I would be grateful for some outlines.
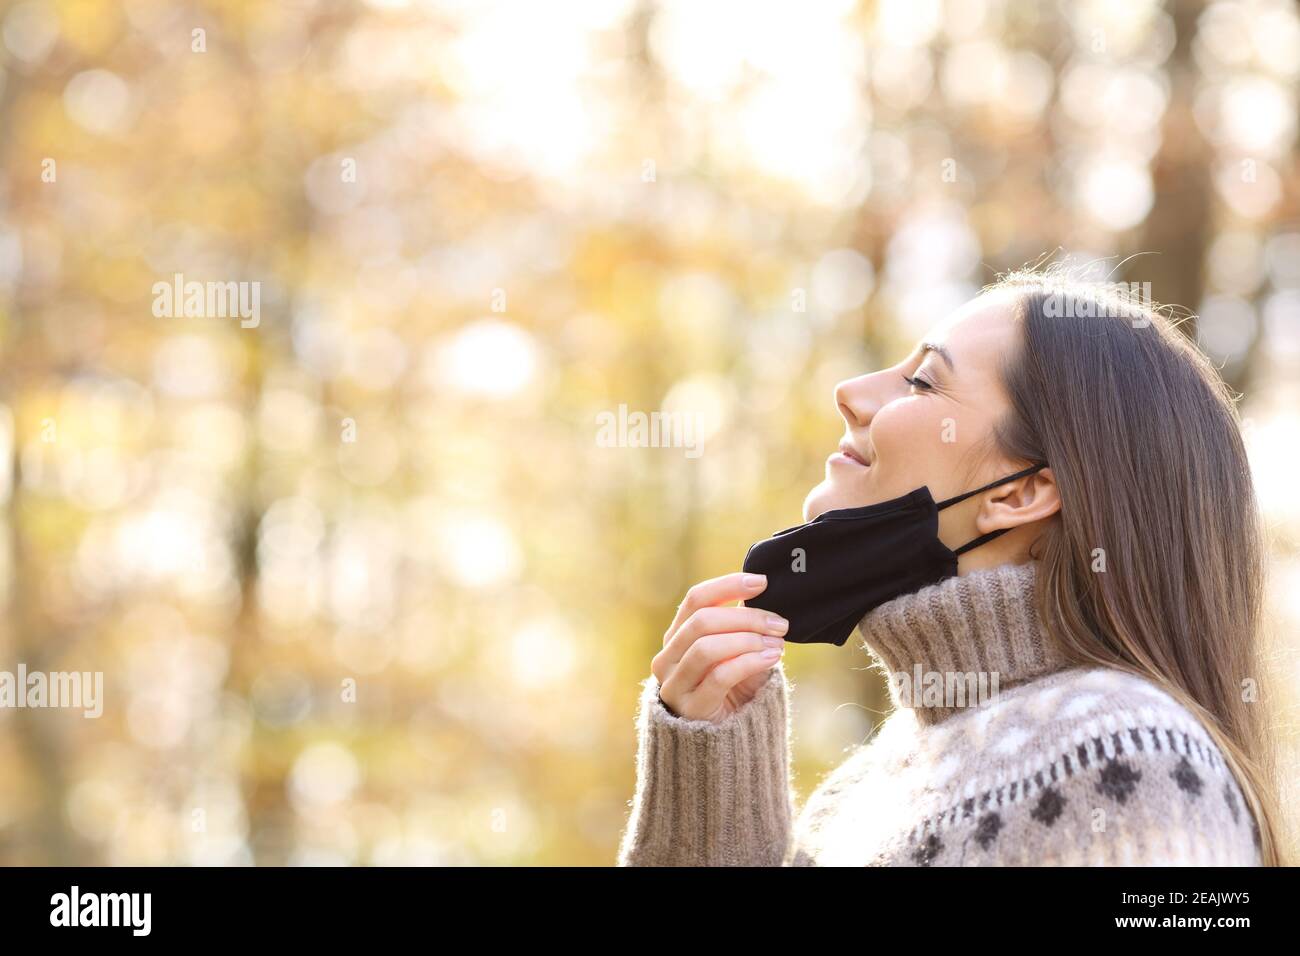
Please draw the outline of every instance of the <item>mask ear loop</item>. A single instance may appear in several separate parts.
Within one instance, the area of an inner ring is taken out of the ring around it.
[[[978,488],[945,500],[937,505],[935,509],[940,510],[994,487],[1033,473],[1049,465],[1044,462],[1029,467],[1013,474],[996,480]],[[995,538],[1012,529],[1008,528],[1001,528],[982,535],[956,549],[953,553],[958,556]]]

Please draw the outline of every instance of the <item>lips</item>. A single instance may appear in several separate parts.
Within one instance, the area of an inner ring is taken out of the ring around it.
[[[840,443],[839,448],[840,453],[846,457],[863,466],[868,466],[869,463],[846,439]]]

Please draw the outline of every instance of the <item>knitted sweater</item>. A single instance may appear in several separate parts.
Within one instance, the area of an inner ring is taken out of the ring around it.
[[[674,717],[659,701],[655,676],[643,681],[637,718],[637,783],[618,853],[618,865],[1261,865],[1258,830],[1223,757],[1197,718],[1150,681],[1109,668],[1072,666],[1049,637],[1034,609],[1035,563],[1002,566],[949,578],[878,606],[857,628],[876,665],[885,669],[894,710],[872,735],[824,778],[797,812],[790,771],[791,683],[779,661],[755,697],[718,723]]]

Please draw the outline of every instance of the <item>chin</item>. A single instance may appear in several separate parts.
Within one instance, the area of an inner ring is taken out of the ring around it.
[[[803,505],[803,518],[805,522],[813,520],[821,514],[835,507],[831,501],[833,494],[832,490],[823,482],[814,487],[805,498]]]
[[[877,500],[870,491],[857,485],[846,487],[843,482],[838,484],[827,478],[810,490],[803,503],[803,521],[808,522],[831,510],[855,508],[870,504]]]

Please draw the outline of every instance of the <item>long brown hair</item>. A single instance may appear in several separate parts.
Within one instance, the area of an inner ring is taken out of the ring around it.
[[[1282,865],[1274,745],[1264,717],[1264,694],[1252,700],[1245,690],[1266,685],[1259,638],[1266,566],[1264,535],[1233,394],[1206,357],[1177,327],[1187,319],[1127,287],[1084,281],[1060,266],[1010,272],[984,290],[1011,293],[1022,335],[1001,369],[1012,410],[992,433],[999,450],[1012,459],[1050,462],[1063,504],[1033,548],[1040,567],[1039,612],[1049,631],[1078,663],[1117,668],[1152,680],[1197,716],[1222,751],[1252,811],[1264,865]]]

